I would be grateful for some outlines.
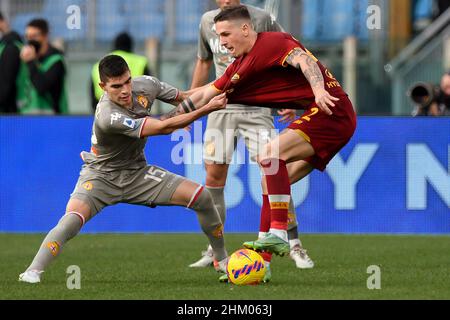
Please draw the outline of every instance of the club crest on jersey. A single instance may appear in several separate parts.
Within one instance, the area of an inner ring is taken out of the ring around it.
[[[82,186],[85,190],[90,191],[93,189],[93,185],[92,183],[88,181],[89,182],[85,182]]]
[[[124,125],[132,129],[134,129],[136,124],[136,121],[129,118],[125,118],[123,122],[123,126]]]
[[[149,103],[148,98],[144,96],[140,95],[136,97],[138,102],[142,107],[147,108]]]
[[[240,75],[236,73],[237,74],[234,74],[231,80],[231,82],[235,83],[236,82],[240,80]]]
[[[50,251],[53,256],[59,255],[58,254],[60,250],[60,245],[57,241],[47,242],[46,246]]]
[[[327,69],[325,71],[326,76],[332,79],[336,80],[336,79],[331,72]]]

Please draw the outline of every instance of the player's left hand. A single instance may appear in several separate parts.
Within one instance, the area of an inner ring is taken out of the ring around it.
[[[23,47],[20,54],[20,57],[25,63],[35,60],[37,57],[36,51],[34,47],[29,45],[27,45]]]
[[[335,107],[335,105],[332,101],[338,101],[341,99],[332,96],[324,89],[319,89],[314,92],[315,96],[315,101],[318,107],[324,112],[328,115],[332,115],[332,112],[329,107]]]
[[[294,109],[281,109],[277,111],[278,115],[283,116],[278,121],[282,123],[286,123],[291,122],[296,118],[296,110]]]

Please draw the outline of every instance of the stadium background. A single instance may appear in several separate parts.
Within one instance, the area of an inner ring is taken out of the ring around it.
[[[261,7],[271,3],[281,25],[296,36],[330,68],[353,98],[359,115],[359,126],[355,137],[332,163],[326,174],[315,173],[294,188],[294,197],[299,215],[301,232],[366,233],[450,233],[450,118],[432,119],[409,118],[412,107],[406,94],[409,87],[417,81],[438,82],[443,71],[450,66],[449,51],[449,11],[433,22],[433,1],[303,0],[304,1],[241,1]],[[196,55],[198,23],[203,12],[215,8],[215,2],[203,0],[137,0],[128,2],[113,0],[2,0],[0,9],[10,17],[13,29],[22,33],[27,22],[33,17],[42,16],[50,21],[53,40],[64,47],[67,61],[71,113],[78,116],[50,117],[0,117],[1,156],[0,161],[0,232],[45,232],[56,223],[75,184],[81,163],[78,152],[89,149],[91,121],[88,90],[92,65],[110,50],[112,40],[117,33],[127,30],[136,38],[136,53],[148,54],[153,73],[165,81],[182,88],[188,88]],[[199,232],[195,216],[184,209],[174,208],[157,208],[152,210],[142,207],[120,205],[106,210],[85,227],[84,232]],[[255,166],[233,165],[226,193],[230,213],[225,229],[230,232],[256,231],[259,217],[259,178]],[[201,163],[196,165],[174,165],[169,157],[177,142],[167,137],[150,138],[147,150],[149,162],[202,182],[204,175]],[[81,7],[81,29],[71,31],[66,27],[67,9],[71,4]],[[381,7],[381,29],[369,30],[367,25],[369,5]],[[199,155],[202,122],[192,133],[196,138],[190,150]],[[394,2],[401,3],[411,11],[393,13]],[[413,28],[395,27],[394,20],[411,22]],[[156,105],[155,110],[167,110],[167,105]]]

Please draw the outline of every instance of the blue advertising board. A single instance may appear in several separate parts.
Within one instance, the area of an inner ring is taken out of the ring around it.
[[[316,171],[292,187],[292,194],[297,210],[300,233],[403,233],[450,234],[450,118],[359,117],[357,130],[352,140],[332,161],[324,173]],[[82,163],[79,152],[90,149],[90,139],[93,117],[0,117],[0,232],[46,232],[55,225],[65,210],[65,206],[77,180]],[[121,204],[104,209],[83,228],[83,232],[200,232],[194,211],[177,207],[159,207],[152,209],[146,207]],[[228,211],[225,230],[229,232],[254,232],[258,230],[261,198],[259,169],[249,158],[241,142],[230,167],[225,193]],[[205,174],[202,161],[202,135],[205,124],[203,120],[195,123],[191,131],[180,130],[169,136],[150,137],[146,150],[148,162],[204,184]]]

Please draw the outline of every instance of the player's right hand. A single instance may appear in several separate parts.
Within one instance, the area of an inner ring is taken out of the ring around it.
[[[208,111],[210,112],[220,110],[225,108],[227,104],[228,100],[226,97],[226,93],[221,93],[223,94],[218,95],[211,99],[209,103],[204,107]]]
[[[318,107],[324,112],[328,115],[332,115],[332,112],[329,107],[335,107],[335,105],[332,101],[338,101],[341,99],[331,96],[329,92],[324,89],[319,89],[314,92],[315,97],[315,101]]]

